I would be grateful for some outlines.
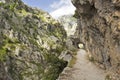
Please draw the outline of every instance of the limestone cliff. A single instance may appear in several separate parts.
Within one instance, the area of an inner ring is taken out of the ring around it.
[[[72,16],[74,15],[65,15],[60,17],[59,16],[58,20],[61,24],[62,25],[64,26],[64,30],[66,31],[67,36],[66,43],[67,49],[72,51],[75,52],[74,49],[75,51],[75,47],[77,50],[78,47],[79,39],[75,38],[78,36],[75,36],[75,34],[77,26],[77,19]]]
[[[60,16],[62,17],[58,18],[59,22],[63,25],[68,37],[73,36],[74,36],[74,35],[76,31],[77,23],[77,19],[72,16],[74,15],[63,15],[65,16]]]
[[[111,80],[120,80],[120,1],[118,0],[72,0],[72,1],[76,8],[77,8],[76,13],[74,16],[78,19],[78,28],[76,32],[76,34],[82,43],[83,42],[85,45],[86,49],[92,56],[93,61],[94,61],[104,66],[104,68],[108,71],[110,71],[108,76],[106,77],[109,78]]]
[[[66,34],[63,28],[58,22],[51,18],[51,16],[47,13],[41,10],[35,9],[32,8],[27,6],[20,0],[0,0],[0,80],[55,80],[66,65],[66,62],[58,58],[62,51],[66,50],[65,41]]]

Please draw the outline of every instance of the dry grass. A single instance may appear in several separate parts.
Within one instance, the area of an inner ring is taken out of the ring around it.
[[[111,75],[106,75],[106,76],[105,80],[111,80],[113,79],[109,76]]]
[[[75,50],[71,52],[72,54],[72,58],[68,64],[69,65],[67,66],[72,68],[76,62],[77,58],[76,59],[77,51],[79,50],[75,49],[73,49]]]
[[[76,62],[77,59],[74,55],[72,59],[69,63],[68,66],[72,68],[73,66]]]
[[[87,54],[86,56],[87,60],[89,60],[91,62],[95,62],[94,56],[93,58],[90,54]]]

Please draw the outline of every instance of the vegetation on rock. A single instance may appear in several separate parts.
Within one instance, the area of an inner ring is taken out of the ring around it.
[[[67,62],[62,60],[58,58],[62,51],[66,50],[66,45],[64,44],[66,39],[66,34],[62,26],[47,13],[41,10],[34,8],[29,7],[19,0],[5,0],[5,2],[0,2],[0,40],[0,73],[0,80],[41,80],[39,79],[48,80],[54,80],[56,79],[67,64]]]

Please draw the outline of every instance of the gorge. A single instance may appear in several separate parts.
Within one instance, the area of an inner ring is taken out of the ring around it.
[[[0,80],[57,80],[55,79],[62,80],[116,80],[120,80],[120,0],[71,0],[73,4],[76,8],[75,14],[73,16],[69,15],[60,17],[58,21],[54,19],[46,12],[40,9],[30,7],[25,4],[20,0],[0,0]],[[67,75],[63,73],[67,71]],[[71,75],[75,76],[73,79]],[[78,70],[72,70],[76,68]],[[67,70],[70,69],[70,72]],[[84,76],[80,75],[84,74]]]

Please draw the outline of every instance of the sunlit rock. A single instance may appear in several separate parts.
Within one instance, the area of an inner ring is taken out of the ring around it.
[[[61,17],[57,20],[59,20],[62,25],[63,23],[63,25],[68,37],[74,35],[76,31],[77,23],[77,18],[76,20],[73,16],[72,18],[72,15],[66,15]]]

